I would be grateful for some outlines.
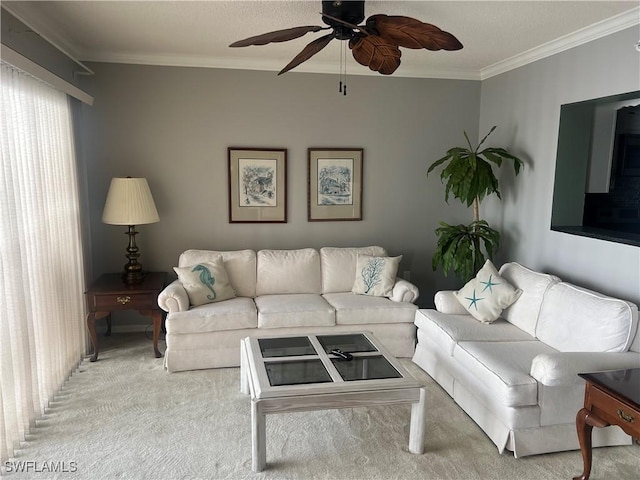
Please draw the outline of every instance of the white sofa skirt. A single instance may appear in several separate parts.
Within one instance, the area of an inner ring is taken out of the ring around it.
[[[395,323],[393,324],[339,325],[310,327],[268,328],[254,328],[208,332],[186,333],[167,333],[166,338],[167,347],[164,358],[165,368],[170,372],[201,369],[228,367],[236,367],[240,365],[240,340],[246,337],[251,337],[305,334],[334,334],[363,331],[372,332],[395,357],[408,358],[412,356],[415,350],[416,326],[412,323]]]

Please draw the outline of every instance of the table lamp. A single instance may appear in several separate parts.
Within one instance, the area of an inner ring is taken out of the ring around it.
[[[102,218],[103,223],[114,225],[127,225],[129,240],[126,257],[128,258],[128,262],[124,267],[122,278],[125,284],[132,285],[142,283],[144,276],[142,272],[142,265],[138,262],[139,252],[135,239],[136,234],[135,225],[147,224],[159,222],[159,217],[146,178],[128,178],[112,178],[106,200]]]

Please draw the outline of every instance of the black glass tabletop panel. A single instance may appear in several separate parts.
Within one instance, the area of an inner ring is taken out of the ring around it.
[[[349,361],[341,359],[332,358],[332,362],[344,381],[366,380],[396,378],[402,378],[402,375],[382,356],[372,356],[370,357],[355,357]]]
[[[350,353],[363,352],[377,352],[377,350],[363,334],[345,334],[341,335],[320,335],[316,337],[327,353],[334,349],[339,349],[344,352]]]
[[[319,359],[312,359],[308,360],[278,361],[264,363],[271,387],[272,386],[289,385],[332,382],[332,379],[322,363]]]
[[[263,358],[268,358],[290,356],[317,355],[317,354],[307,337],[286,337],[282,338],[268,338],[258,339],[261,353]]]

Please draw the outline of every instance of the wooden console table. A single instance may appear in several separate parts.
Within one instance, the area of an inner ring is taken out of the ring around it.
[[[588,480],[590,475],[592,460],[592,447],[591,436],[593,427],[605,427],[611,425],[619,425],[624,432],[635,438],[640,438],[640,369],[632,369],[611,371],[596,373],[578,374],[586,380],[585,400],[584,407],[577,413],[576,424],[583,460],[583,475],[574,478],[574,480]]]
[[[162,326],[163,312],[159,307],[157,301],[158,295],[165,286],[167,274],[163,272],[152,272],[146,273],[142,284],[132,285],[126,285],[122,280],[122,273],[103,274],[85,293],[88,305],[87,325],[94,351],[90,361],[95,362],[98,357],[99,349],[95,321],[108,316],[114,311],[123,310],[137,310],[143,315],[151,317],[153,321],[153,350],[156,358],[163,357],[158,348],[159,334]],[[107,331],[110,332],[110,324]]]

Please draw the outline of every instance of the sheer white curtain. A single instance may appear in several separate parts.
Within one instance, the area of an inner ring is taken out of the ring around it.
[[[83,294],[84,282],[78,187],[70,105],[66,95],[38,80],[4,63],[0,66],[1,152],[0,181],[0,453],[1,467],[14,451],[83,356],[85,344],[84,322],[85,308]]]

